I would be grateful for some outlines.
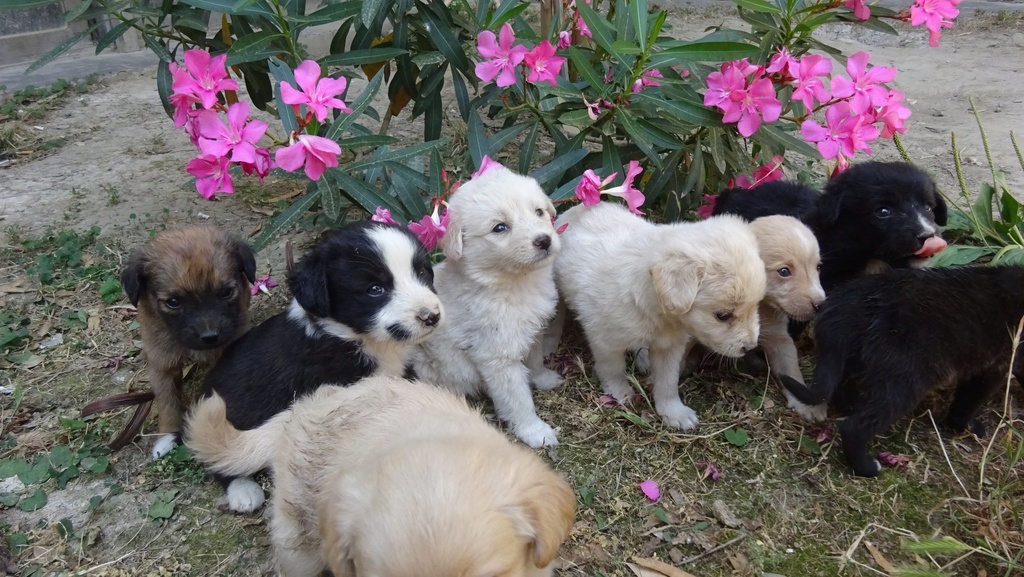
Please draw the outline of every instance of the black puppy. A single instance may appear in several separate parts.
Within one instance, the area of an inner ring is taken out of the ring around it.
[[[982,437],[985,427],[973,416],[995,387],[1005,382],[1012,351],[1012,337],[1024,312],[1024,267],[1009,266],[919,270],[905,269],[853,279],[830,294],[814,325],[818,363],[810,386],[782,376],[785,387],[801,401],[812,406],[827,402],[835,396],[836,405],[846,406],[849,414],[839,427],[844,453],[856,475],[871,477],[878,474],[881,465],[866,452],[872,439],[917,406],[929,391],[944,384],[957,383],[946,421],[955,430],[968,430]],[[1012,367],[1019,380],[1024,363]]]
[[[432,266],[426,250],[412,233],[400,226],[364,221],[328,233],[304,257],[288,280],[294,299],[288,310],[261,323],[229,347],[207,378],[204,403],[218,395],[226,405],[226,418],[236,430],[254,429],[324,383],[348,385],[368,375],[405,375],[412,347],[432,334],[441,320],[442,306],[434,291]],[[215,472],[224,441],[219,434],[221,427],[189,420],[185,440],[199,460]],[[251,479],[220,477],[228,490],[228,508],[245,513],[263,504],[263,490]]]
[[[821,283],[827,294],[833,288],[867,271],[876,272],[890,268],[924,268],[931,256],[945,248],[945,243],[938,235],[939,227],[946,224],[947,208],[932,179],[922,170],[908,163],[892,162],[866,162],[851,167],[830,180],[820,195],[810,188],[794,183],[775,181],[750,189],[730,189],[720,194],[713,214],[737,214],[749,220],[771,214],[783,214],[799,218],[813,230],[819,242],[821,254]]]

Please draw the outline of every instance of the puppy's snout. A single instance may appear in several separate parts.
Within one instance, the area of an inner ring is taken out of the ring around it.
[[[202,343],[209,345],[216,344],[220,336],[218,331],[214,330],[207,330],[200,334],[200,339]]]
[[[820,312],[821,308],[823,307],[825,302],[824,299],[820,299],[822,300],[812,301],[812,308],[813,308],[815,312]]]
[[[754,345],[746,344],[748,345],[743,345],[741,348],[741,353],[744,355],[748,353],[753,350],[756,346],[756,344]]]
[[[533,241],[533,245],[539,249],[546,251],[550,249],[551,243],[551,239],[550,235],[545,235],[537,236]]]
[[[935,236],[934,231],[926,230],[920,230],[917,236],[917,239],[923,242]]]
[[[423,308],[418,314],[418,318],[425,326],[430,327],[436,326],[440,320],[440,313],[436,311],[431,311]]]

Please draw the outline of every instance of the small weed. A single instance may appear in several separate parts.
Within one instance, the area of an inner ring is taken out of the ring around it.
[[[156,500],[152,503],[147,511],[147,515],[155,523],[162,523],[164,520],[169,519],[174,515],[175,509],[175,505],[174,500],[179,493],[178,489],[171,488],[158,491],[156,495]]]
[[[101,187],[107,196],[107,206],[113,206],[119,204],[121,201],[120,194],[119,190],[115,187],[111,185],[105,185]]]

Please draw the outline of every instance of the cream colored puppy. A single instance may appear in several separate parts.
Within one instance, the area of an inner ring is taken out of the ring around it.
[[[393,377],[371,377],[347,387],[323,386],[258,428],[241,432],[227,425],[224,402],[216,395],[190,415],[190,424],[204,423],[222,433],[202,454],[218,454],[210,463],[220,473],[233,474],[272,466],[275,484],[269,531],[278,573],[287,577],[312,577],[329,568],[336,577],[430,577],[475,576],[546,577],[552,574],[551,562],[572,528],[575,498],[567,482],[530,451],[514,444],[453,393],[434,386]]]
[[[767,278],[766,296],[760,307],[761,326],[759,343],[763,348],[772,371],[777,375],[786,375],[804,383],[799,364],[798,351],[788,331],[789,320],[809,321],[825,302],[825,294],[819,279],[820,260],[819,247],[813,232],[797,219],[789,216],[774,215],[758,218],[749,224],[758,241],[759,253],[764,265]],[[787,390],[783,389],[789,406],[806,419],[818,421],[824,418],[825,406],[814,407],[803,404]]]
[[[714,217],[701,222],[655,225],[633,214],[621,205],[603,202],[591,207],[577,206],[564,213],[555,225],[569,224],[562,236],[563,248],[555,267],[559,293],[582,325],[595,360],[595,369],[605,392],[626,403],[632,392],[626,378],[625,351],[645,347],[649,349],[656,410],[667,424],[686,430],[698,425],[697,413],[682,403],[678,389],[681,361],[693,338],[724,356],[738,357],[756,346],[759,332],[758,305],[765,295],[766,278],[753,233],[742,219],[732,216]],[[552,326],[552,335],[558,335],[560,327]]]
[[[554,207],[535,180],[502,167],[493,169],[460,186],[449,202],[450,225],[441,243],[447,259],[434,268],[434,285],[448,317],[431,339],[420,346],[413,363],[419,379],[448,387],[464,395],[486,394],[493,402],[499,419],[508,423],[514,435],[531,447],[558,445],[555,430],[536,415],[530,385],[549,390],[562,384],[562,377],[543,366],[543,356],[535,342],[555,312],[557,296],[551,267],[562,243],[553,226]]]

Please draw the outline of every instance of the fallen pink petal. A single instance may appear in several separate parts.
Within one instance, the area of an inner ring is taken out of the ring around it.
[[[658,482],[651,480],[646,480],[639,484],[641,490],[648,499],[652,501],[657,501],[660,497],[660,488]]]
[[[698,465],[704,467],[702,475],[702,479],[709,479],[715,482],[719,481],[721,474],[718,469],[716,464],[713,461],[705,460],[698,463]]]
[[[908,456],[886,452],[882,452],[877,455],[878,462],[883,466],[889,468],[896,468],[900,471],[903,471],[907,469],[907,465],[912,462]]]
[[[272,280],[270,276],[263,276],[257,278],[251,289],[251,295],[255,296],[260,293],[269,294],[269,289],[279,286],[276,281]]]
[[[598,401],[599,405],[603,408],[618,408],[621,404],[613,395],[609,394],[603,394],[599,396]]]

